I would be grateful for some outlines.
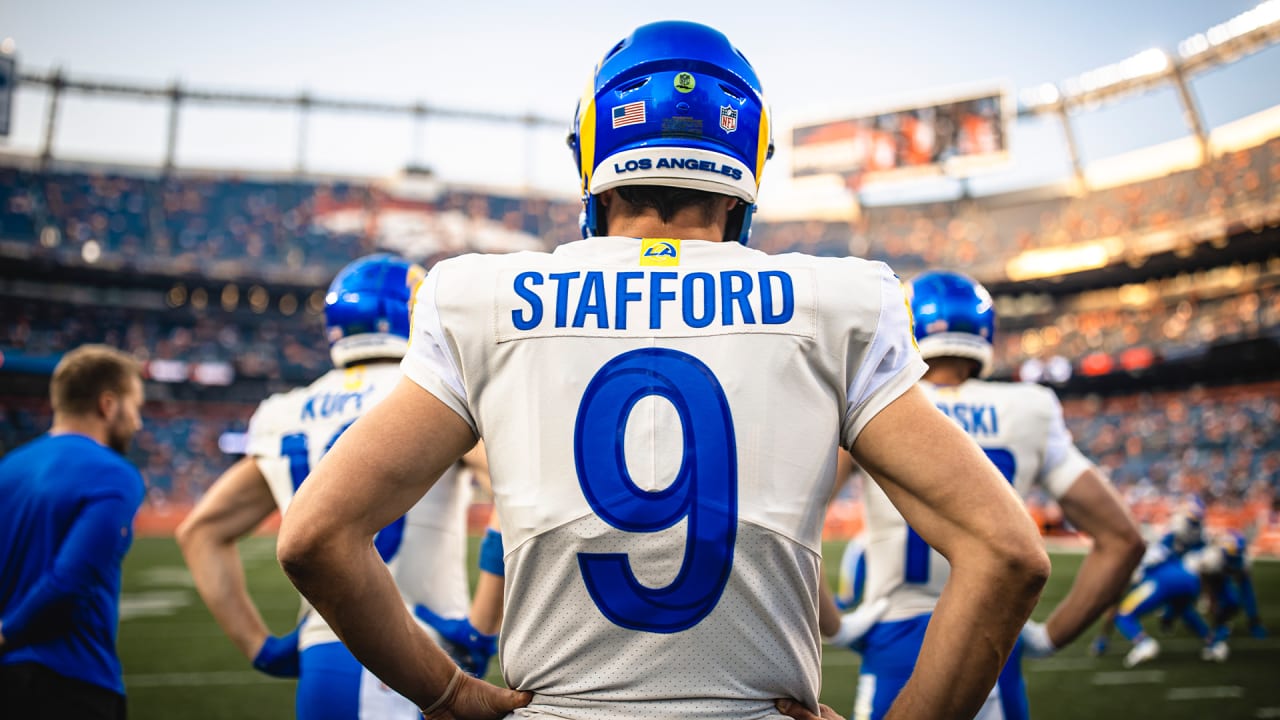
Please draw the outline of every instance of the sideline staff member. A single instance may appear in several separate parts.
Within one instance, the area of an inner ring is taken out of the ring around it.
[[[66,354],[53,372],[50,391],[54,415],[50,432],[0,459],[0,505],[6,517],[0,529],[0,653],[0,716],[118,720],[125,717],[124,685],[116,645],[122,561],[132,542],[132,523],[145,491],[139,471],[123,457],[140,426],[143,388],[139,366],[129,355],[107,346],[86,345]]]

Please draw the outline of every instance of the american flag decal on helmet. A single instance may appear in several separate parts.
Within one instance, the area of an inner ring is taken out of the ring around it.
[[[646,121],[646,113],[644,101],[638,101],[614,107],[612,111],[612,128],[615,129],[622,127],[631,125],[644,124]]]

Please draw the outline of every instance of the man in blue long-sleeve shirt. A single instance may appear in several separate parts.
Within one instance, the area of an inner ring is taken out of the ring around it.
[[[106,346],[84,346],[66,354],[53,373],[50,392],[55,417],[49,433],[0,459],[0,505],[5,519],[0,524],[0,687],[0,718],[106,718],[117,720],[125,716],[124,687],[116,647],[122,560],[132,541],[132,521],[145,493],[141,475],[122,455],[141,426],[143,387],[137,363],[130,356]]]

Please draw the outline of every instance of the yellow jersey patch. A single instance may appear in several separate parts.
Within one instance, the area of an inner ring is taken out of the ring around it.
[[[364,386],[366,370],[364,366],[348,367],[344,370],[343,387],[343,391],[355,391],[359,390]]]
[[[639,264],[643,266],[678,266],[680,254],[680,240],[675,238],[641,238]]]

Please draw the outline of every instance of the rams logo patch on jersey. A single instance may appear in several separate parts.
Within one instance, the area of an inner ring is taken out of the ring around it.
[[[640,266],[678,266],[680,254],[680,240],[673,238],[642,238],[641,242],[639,262]]]

